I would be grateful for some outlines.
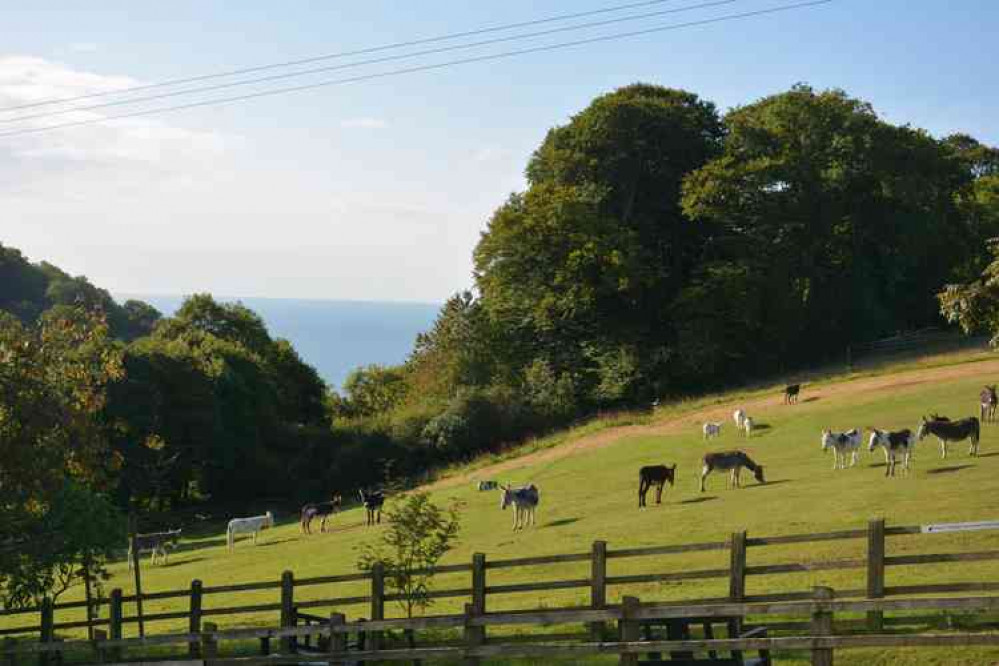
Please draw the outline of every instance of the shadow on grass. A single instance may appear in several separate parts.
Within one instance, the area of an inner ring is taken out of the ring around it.
[[[776,480],[768,481],[764,483],[754,483],[750,485],[749,484],[741,486],[739,489],[749,489],[767,487],[775,485],[785,484],[791,482],[791,479],[778,479]]]
[[[567,525],[575,523],[579,521],[579,517],[568,518],[560,519],[544,524],[543,527],[558,527]]]
[[[999,452],[989,452],[991,453],[980,454],[976,457],[982,458],[986,458],[990,457],[999,456]]]
[[[812,396],[800,401],[802,403],[807,403],[814,402],[820,400],[820,397],[816,396]]]
[[[754,432],[758,430],[763,431],[772,429],[771,425],[767,423],[755,423],[754,421],[753,428]]]
[[[956,465],[936,468],[927,470],[926,473],[932,475],[949,473],[961,471],[961,470],[973,467],[972,465],[968,464],[962,465]]]
[[[196,557],[187,559],[174,561],[170,561],[162,565],[158,565],[158,567],[167,568],[171,568],[181,566],[206,560],[208,558],[202,557]]]
[[[718,499],[718,496],[702,496],[691,499],[683,500],[679,504],[697,504]]]

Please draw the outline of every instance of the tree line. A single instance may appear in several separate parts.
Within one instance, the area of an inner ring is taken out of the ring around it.
[[[431,328],[418,336],[407,361],[397,366],[364,366],[351,373],[340,393],[328,387],[286,340],[272,338],[261,318],[243,305],[194,294],[171,318],[136,300],[119,305],[105,292],[46,263],[32,265],[14,249],[0,247],[0,563],[3,598],[15,601],[52,593],[82,570],[98,575],[120,532],[74,525],[68,507],[89,501],[98,525],[119,524],[126,510],[155,514],[190,507],[248,504],[264,496],[312,500],[408,477],[560,427],[604,408],[622,408],[800,368],[840,353],[847,345],[941,322],[940,311],[969,329],[999,321],[999,298],[987,240],[999,235],[999,151],[963,134],[941,138],[879,118],[870,104],[838,90],[818,91],[802,85],[725,113],[691,92],[637,83],[599,97],[565,124],[552,128],[526,164],[527,186],[495,209],[474,251],[473,283],[446,301]]]

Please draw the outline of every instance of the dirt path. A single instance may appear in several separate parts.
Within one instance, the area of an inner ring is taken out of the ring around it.
[[[761,398],[728,402],[670,417],[651,425],[639,425],[610,428],[557,446],[441,479],[425,487],[430,491],[494,477],[525,466],[556,461],[575,454],[604,448],[626,438],[638,436],[675,434],[707,421],[719,421],[727,424],[735,407],[742,407],[751,413],[756,408],[779,405],[782,401],[782,395],[770,395]],[[928,383],[967,378],[980,375],[988,376],[991,382],[999,372],[999,359],[934,368],[905,371],[893,374],[832,383],[814,388],[806,388],[805,395],[807,402],[800,403],[795,409],[810,410],[815,402],[811,398],[826,399],[847,393],[852,395],[883,392],[891,389],[897,393],[910,391]]]

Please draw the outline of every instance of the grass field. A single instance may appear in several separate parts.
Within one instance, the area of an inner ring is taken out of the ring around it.
[[[613,548],[723,540],[733,531],[748,530],[750,537],[865,527],[869,518],[884,517],[889,524],[918,524],[999,518],[999,425],[984,425],[980,458],[968,458],[966,445],[952,446],[949,459],[942,461],[935,439],[918,444],[911,475],[886,480],[881,451],[863,452],[857,468],[833,472],[831,452],[820,451],[819,435],[824,426],[843,431],[852,427],[915,428],[921,415],[933,411],[956,417],[976,414],[978,389],[999,376],[999,362],[989,355],[960,355],[912,364],[893,373],[806,385],[800,405],[785,406],[773,391],[742,393],[732,400],[716,396],[654,414],[644,428],[600,431],[599,446],[582,447],[563,457],[527,456],[523,465],[508,460],[499,481],[536,483],[542,491],[537,528],[515,533],[510,530],[511,513],[499,511],[497,493],[474,491],[470,482],[439,484],[432,494],[441,503],[458,502],[462,512],[461,541],[446,562],[467,562],[473,552],[484,552],[490,559],[588,551],[594,539],[604,539]],[[235,554],[226,554],[222,526],[201,527],[204,534],[185,540],[166,566],[143,567],[143,582],[146,592],[186,588],[195,577],[210,585],[277,579],[286,568],[301,577],[355,572],[360,547],[378,537],[380,529],[363,527],[363,512],[355,508],[336,517],[330,534],[303,536],[294,515],[278,515],[280,526],[262,534],[259,546],[238,542]],[[984,664],[999,662],[999,649],[871,651],[837,652],[838,664]],[[726,490],[723,475],[709,476],[707,493],[698,493],[696,477],[704,451],[741,446],[766,467],[767,485],[745,480],[742,490]],[[889,568],[888,585],[999,579],[999,562]],[[993,532],[890,538],[889,554],[997,549],[999,534]],[[841,588],[864,587],[863,569],[749,578],[748,594],[806,589],[819,583]],[[750,564],[863,557],[863,540],[750,550]],[[724,552],[612,561],[611,575],[727,566],[728,554]],[[648,600],[694,598],[726,594],[727,580],[674,584],[653,584],[613,590],[608,601],[617,602],[623,592]],[[665,492],[663,505],[637,509],[637,470],[642,464],[677,463],[677,486]],[[587,603],[585,590],[490,597],[489,610]],[[490,583],[587,577],[589,565],[559,565],[490,572]],[[206,608],[277,601],[276,590],[206,598]],[[748,442],[733,431],[729,414],[741,404],[762,426]],[[362,587],[346,585],[303,588],[302,599],[365,594]],[[276,624],[276,613],[217,618],[221,626]],[[720,439],[704,444],[698,424],[707,418],[725,421]],[[132,590],[124,564],[116,564],[110,585]],[[440,576],[437,587],[465,587],[467,575]],[[178,602],[146,602],[146,613],[182,609]],[[153,624],[156,633],[184,628],[182,621]],[[458,611],[458,601],[435,604],[432,613]],[[806,663],[803,655],[782,655],[777,663]],[[344,608],[349,617],[367,614],[366,607]]]

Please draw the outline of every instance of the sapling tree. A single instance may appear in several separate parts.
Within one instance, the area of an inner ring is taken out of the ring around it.
[[[429,592],[438,562],[453,546],[459,532],[460,523],[457,507],[443,509],[434,504],[427,493],[412,493],[391,501],[384,514],[388,526],[379,542],[366,545],[359,559],[358,566],[362,571],[371,571],[378,563],[383,567],[386,586],[397,596],[397,601],[407,618],[412,618],[415,612],[424,610],[432,604]],[[413,645],[412,630],[406,630],[407,640]]]

